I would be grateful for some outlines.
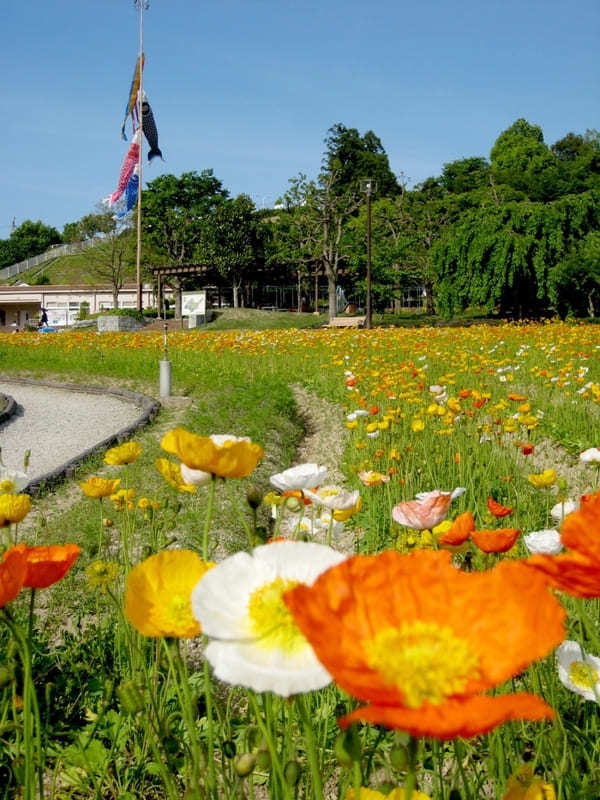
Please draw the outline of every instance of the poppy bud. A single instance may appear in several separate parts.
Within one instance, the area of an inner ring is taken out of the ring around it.
[[[264,771],[269,769],[271,765],[271,758],[268,750],[259,750],[256,754],[256,765],[259,769]]]
[[[14,668],[10,665],[2,665],[0,668],[0,689],[3,689],[13,682],[15,677]]]
[[[134,715],[142,711],[145,705],[143,695],[139,687],[131,680],[122,682],[117,688],[116,692],[122,707],[126,713]]]
[[[285,780],[289,787],[293,787],[297,784],[300,777],[300,771],[298,763],[296,760],[290,760],[285,764],[283,772]]]
[[[233,758],[236,754],[236,748],[235,743],[231,740],[225,740],[222,745],[222,750],[225,757],[229,759]]]
[[[243,778],[252,773],[257,763],[257,758],[251,753],[244,753],[237,757],[235,761],[235,769],[238,776]]]
[[[247,502],[251,509],[255,510],[259,508],[263,500],[263,492],[259,487],[255,485],[250,485],[246,490],[246,498]]]

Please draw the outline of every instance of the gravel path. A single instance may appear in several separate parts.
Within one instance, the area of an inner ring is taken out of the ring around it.
[[[39,385],[30,385],[0,380],[0,393],[13,397],[18,405],[16,413],[0,426],[0,442],[2,461],[7,468],[22,469],[24,453],[28,448],[31,452],[28,474],[32,480],[53,472],[68,462],[128,427],[136,424],[143,412],[141,405],[121,399],[111,394],[97,394]]]

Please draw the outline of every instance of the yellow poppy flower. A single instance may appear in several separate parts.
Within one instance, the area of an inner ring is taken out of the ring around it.
[[[106,452],[104,462],[110,465],[123,465],[135,462],[139,457],[142,452],[142,447],[138,442],[133,441],[111,448]]]
[[[250,475],[264,454],[263,448],[245,437],[238,437],[227,435],[215,435],[208,437],[200,437],[181,428],[177,428],[164,435],[160,446],[167,451],[174,454],[190,469],[204,471],[223,478],[242,478]]]
[[[528,476],[528,480],[534,487],[539,488],[548,487],[554,484],[557,479],[557,475],[555,469],[545,469],[542,473],[536,474],[531,474]]]
[[[184,482],[179,465],[166,459],[162,458],[155,461],[156,468],[169,484],[178,491],[182,492],[195,493],[196,486]]]
[[[0,494],[0,527],[5,527],[12,523],[13,524],[21,522],[27,515],[31,509],[31,500],[29,495],[25,494]]]
[[[411,428],[413,432],[420,432],[424,430],[425,426],[424,422],[420,419],[415,419],[411,424]]]
[[[361,787],[359,794],[359,800],[405,800],[408,796],[405,789],[401,787],[394,789],[391,793],[386,795],[378,791],[369,788]],[[413,790],[411,795],[411,800],[431,800],[430,796],[423,793],[417,790]],[[355,796],[354,789],[348,789],[343,800],[355,800]]]
[[[501,800],[556,800],[556,795],[553,786],[545,782],[540,778],[534,775],[531,765],[526,764],[516,770],[509,778],[507,784],[507,791]]]
[[[188,550],[168,550],[153,555],[134,567],[128,575],[125,596],[125,616],[142,635],[149,637],[179,637],[191,638],[201,633],[201,627],[192,614],[191,597],[192,591],[198,582],[208,570],[215,566],[213,562],[203,562],[197,554]]]
[[[120,479],[106,479],[96,476],[92,476],[84,482],[79,484],[83,492],[87,497],[94,498],[103,498],[115,493],[120,483]]]

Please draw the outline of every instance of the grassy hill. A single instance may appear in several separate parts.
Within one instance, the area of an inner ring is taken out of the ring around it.
[[[108,283],[107,278],[99,277],[94,266],[108,257],[110,244],[98,244],[92,249],[71,255],[66,255],[51,259],[29,270],[11,278],[0,281],[1,284],[11,285],[26,283],[33,285],[37,283],[42,276],[47,277],[49,284],[87,284]],[[125,271],[125,278],[127,282],[135,280],[135,265],[131,264]]]

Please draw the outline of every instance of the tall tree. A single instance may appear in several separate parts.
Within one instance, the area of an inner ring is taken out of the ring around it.
[[[491,151],[491,167],[492,175],[496,183],[505,184],[525,193],[530,200],[545,202],[558,198],[564,191],[563,171],[557,158],[544,142],[541,128],[521,118],[499,135]]]
[[[195,171],[184,173],[179,177],[171,174],[160,176],[148,184],[142,195],[142,222],[145,251],[151,251],[157,264],[183,264],[191,262],[202,237],[204,221],[228,198],[228,191],[224,189],[220,180],[215,177],[212,170],[206,169],[199,174]],[[171,282],[175,290],[175,314],[180,317],[182,280],[174,278]]]
[[[58,231],[53,227],[46,225],[40,221],[34,222],[30,220],[26,220],[15,230],[10,235],[10,244],[13,258],[17,261],[24,260],[44,252],[50,247],[61,242],[61,237]]]
[[[233,199],[220,203],[203,221],[201,238],[195,250],[196,258],[204,262],[216,266],[222,276],[230,282],[233,292],[233,304],[236,309],[239,305],[239,295],[244,280],[261,259],[260,235],[255,206],[249,196],[242,194]]]
[[[400,186],[390,167],[388,157],[379,138],[370,130],[361,136],[357,128],[348,128],[341,123],[337,123],[330,128],[325,142],[326,148],[323,159],[323,173],[336,176],[335,183],[331,188],[338,194],[349,192],[359,192],[361,179],[370,178],[377,181],[377,192],[379,196],[391,196],[400,192]]]
[[[119,305],[119,295],[127,276],[133,273],[135,266],[135,239],[134,230],[129,223],[121,221],[114,215],[110,215],[111,228],[108,228],[108,219],[103,220],[104,234],[102,245],[89,249],[87,258],[92,272],[102,280],[109,282],[112,288],[113,300],[113,308],[117,309]]]
[[[502,316],[536,316],[548,309],[551,302],[551,272],[587,234],[600,229],[600,192],[591,191],[577,195],[568,195],[552,203],[507,203],[501,206],[491,206],[468,212],[448,230],[432,251],[432,264],[437,283],[438,300],[443,313],[450,315],[457,309],[471,305],[484,306],[490,311],[497,310]]]

